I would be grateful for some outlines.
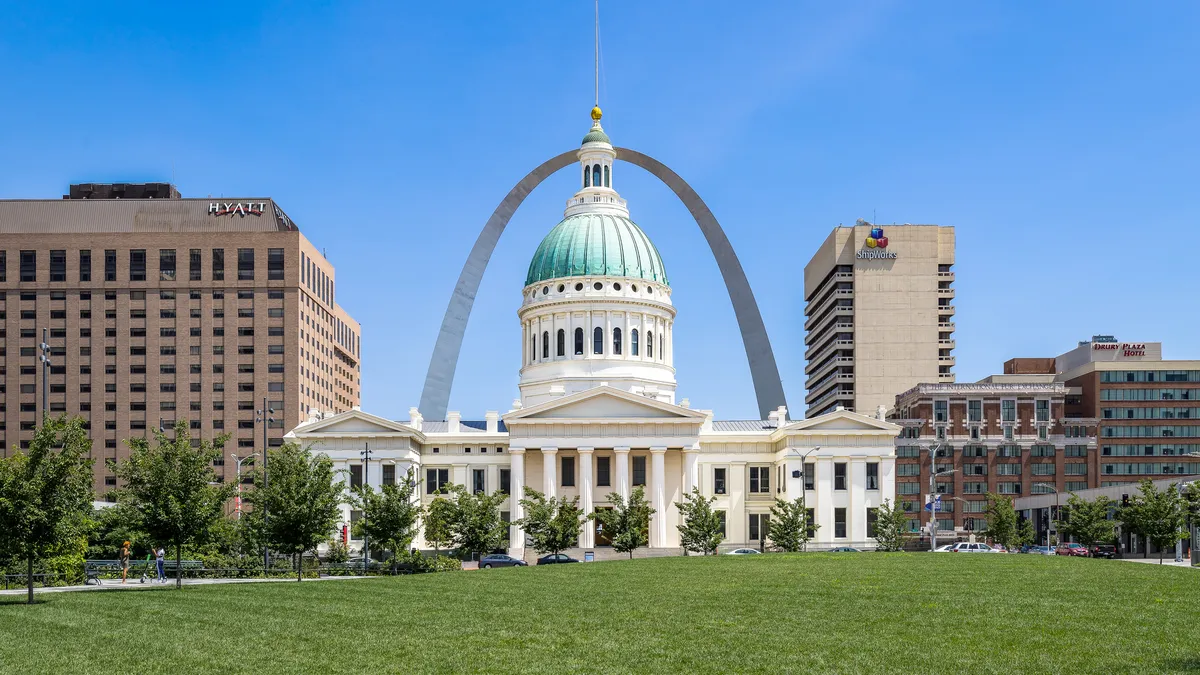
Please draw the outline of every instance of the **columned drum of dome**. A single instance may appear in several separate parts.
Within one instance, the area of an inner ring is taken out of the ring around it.
[[[427,419],[441,419],[445,417],[466,325],[484,272],[501,234],[516,210],[532,190],[551,174],[577,161],[594,147],[605,147],[619,159],[642,167],[666,184],[686,206],[707,240],[720,269],[737,317],[751,372],[761,416],[765,419],[770,412],[787,404],[771,346],[760,312],[743,269],[728,239],[710,210],[699,196],[680,176],[660,162],[641,153],[623,148],[611,148],[604,139],[594,138],[590,132],[581,150],[565,152],[543,163],[522,179],[508,194],[485,224],[463,268],[448,305],[429,366],[419,409]],[[665,270],[653,244],[649,244],[663,276],[658,283],[667,284]],[[602,165],[602,186],[609,187],[608,165]],[[622,202],[614,213],[625,211]],[[589,199],[613,199],[590,195]],[[573,215],[569,205],[567,220]],[[557,270],[556,263],[552,263],[551,270]],[[532,262],[530,276],[534,274]]]

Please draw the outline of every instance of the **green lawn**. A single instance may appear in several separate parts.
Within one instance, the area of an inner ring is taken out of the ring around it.
[[[222,672],[624,672],[1032,672],[1168,672],[1200,669],[1200,571],[1112,561],[1023,555],[803,554],[708,558],[670,558],[347,581],[230,585],[144,591],[47,594],[32,608],[16,604],[21,598],[0,598],[0,672]]]

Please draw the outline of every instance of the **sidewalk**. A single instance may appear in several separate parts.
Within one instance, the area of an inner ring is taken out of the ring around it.
[[[80,591],[132,591],[175,588],[175,580],[170,578],[166,584],[152,582],[142,583],[132,579],[122,585],[119,580],[106,580],[100,585],[88,585],[35,588],[35,593],[75,592]],[[183,586],[196,586],[224,584],[288,582],[296,583],[296,578],[282,578],[236,579],[183,579]],[[328,577],[305,578],[303,582],[329,581],[370,578],[362,576],[332,576]],[[26,587],[15,588],[11,587],[7,590],[0,590],[0,596],[25,596],[28,591]]]
[[[1191,561],[1186,558],[1181,562],[1175,562],[1173,554],[1164,558],[1162,562],[1162,566],[1168,566],[1192,568]],[[1151,564],[1158,565],[1160,560],[1156,557],[1144,558],[1138,557],[1136,558],[1117,558],[1117,560],[1128,562]]]

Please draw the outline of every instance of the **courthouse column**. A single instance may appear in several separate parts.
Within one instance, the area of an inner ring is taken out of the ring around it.
[[[594,488],[593,471],[593,447],[579,447],[578,451],[579,459],[581,507],[585,516],[591,515],[593,509],[593,492]],[[595,523],[591,520],[585,520],[580,538],[580,546],[585,549],[594,547]]]
[[[519,503],[525,483],[525,449],[510,447],[508,451],[510,460],[510,517],[513,522],[523,517],[523,508]],[[510,553],[519,556],[523,552],[524,544],[524,533],[521,527],[513,525],[511,530],[510,543]]]
[[[614,458],[616,466],[616,485],[617,491],[626,501],[630,495],[629,458],[630,447],[614,447]]]
[[[652,463],[651,469],[652,477],[652,507],[655,511],[652,517],[650,540],[650,546],[660,548],[665,546],[666,538],[666,520],[665,475],[665,447],[651,447]]]
[[[555,497],[557,494],[556,455],[559,448],[553,447],[541,447],[544,465],[543,472],[544,479],[543,486],[543,493],[548,497]]]

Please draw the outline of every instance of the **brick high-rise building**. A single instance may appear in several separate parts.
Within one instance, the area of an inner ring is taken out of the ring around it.
[[[309,409],[340,412],[361,404],[360,326],[335,301],[334,268],[271,199],[184,199],[168,184],[75,184],[62,200],[0,200],[0,355],[0,436],[4,448],[27,446],[42,413],[43,398],[39,348],[44,333],[50,349],[48,413],[81,415],[90,423],[98,493],[116,484],[104,460],[123,458],[128,451],[123,441],[188,418],[193,434],[207,438],[229,433],[225,456],[263,451],[263,429],[255,418],[265,399],[274,412],[267,434],[269,446],[281,445],[283,434],[307,418]],[[224,479],[233,479],[234,463],[221,461],[216,471]]]

